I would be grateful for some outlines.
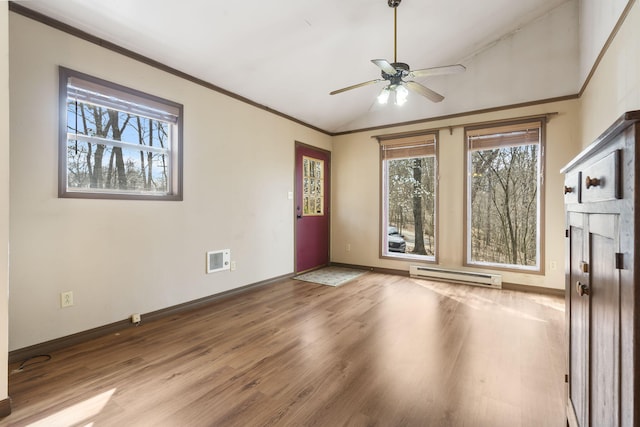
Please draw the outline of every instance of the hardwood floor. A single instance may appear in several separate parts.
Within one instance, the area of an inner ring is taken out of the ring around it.
[[[559,297],[432,282],[370,272],[347,284],[336,288],[288,279],[232,297],[202,309],[145,324],[54,353],[50,361],[28,367],[9,376],[9,392],[13,400],[13,414],[0,421],[0,425],[161,426],[387,426],[564,426],[564,300]]]

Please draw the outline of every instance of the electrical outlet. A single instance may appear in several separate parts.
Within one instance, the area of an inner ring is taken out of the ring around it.
[[[138,324],[141,322],[141,315],[137,313],[131,315],[131,323]]]
[[[551,261],[550,264],[550,269],[552,270],[556,270],[557,268],[557,262],[555,261]]]
[[[230,264],[230,269],[231,271],[235,271],[236,269],[236,261],[231,261]]]
[[[351,244],[349,243],[347,244],[346,245],[346,252],[350,252],[351,250]]]
[[[60,307],[62,308],[69,307],[74,305],[73,295],[73,291],[65,291],[60,294]]]

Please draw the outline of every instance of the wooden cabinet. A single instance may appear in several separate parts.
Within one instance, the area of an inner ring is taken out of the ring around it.
[[[636,171],[639,164],[636,142],[640,137],[640,110],[626,113],[592,144],[561,170],[565,175],[566,238],[566,301],[568,393],[567,404],[567,418],[569,426],[625,426],[632,427],[640,424],[640,417],[637,394],[640,375],[638,363],[640,328],[638,310],[638,278],[634,267],[638,261],[635,248],[640,240],[637,226],[639,201],[636,189],[640,176]]]

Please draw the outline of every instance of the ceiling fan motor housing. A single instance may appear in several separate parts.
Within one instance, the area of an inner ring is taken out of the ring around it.
[[[388,3],[389,7],[395,8],[398,7],[401,2],[401,0],[388,0]]]
[[[396,62],[389,64],[396,70],[396,74],[390,74],[383,71],[381,72],[382,78],[391,82],[389,83],[397,85],[401,83],[403,78],[408,76],[410,72],[410,68],[408,64],[400,62]]]

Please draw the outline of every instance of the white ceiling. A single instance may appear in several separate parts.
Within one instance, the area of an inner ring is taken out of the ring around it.
[[[409,102],[400,108],[394,105],[378,106],[374,101],[382,83],[331,96],[329,92],[349,85],[379,78],[379,69],[369,61],[381,57],[393,62],[393,11],[384,0],[314,0],[280,1],[258,0],[31,0],[15,2],[82,30],[330,133],[342,132],[571,95],[578,92],[577,0],[403,0],[398,9],[398,60],[410,64],[413,69],[461,63],[468,68],[465,74],[425,78],[417,80],[445,96],[444,102],[435,104],[416,94],[410,94]]]

